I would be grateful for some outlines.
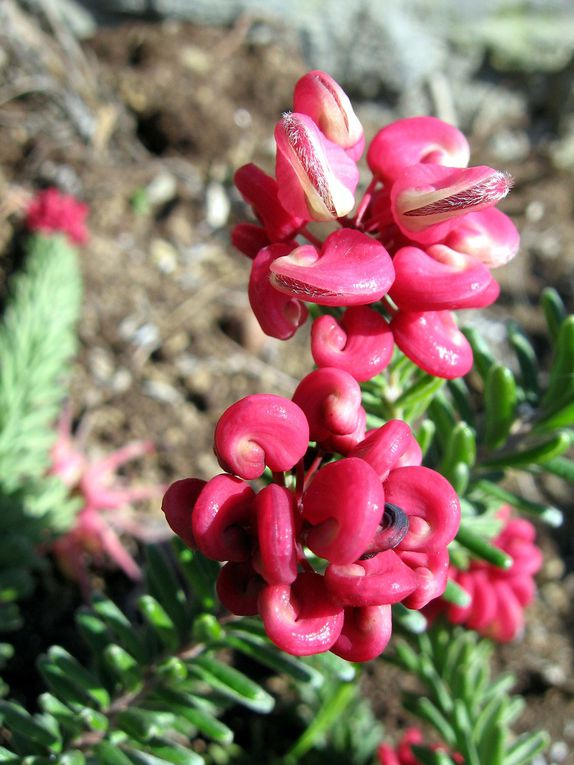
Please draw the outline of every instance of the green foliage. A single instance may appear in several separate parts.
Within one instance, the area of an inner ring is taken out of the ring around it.
[[[33,587],[30,570],[42,565],[36,551],[39,544],[69,527],[77,509],[77,502],[69,497],[67,488],[55,477],[46,475],[49,464],[49,451],[56,438],[56,424],[66,392],[67,373],[76,345],[76,324],[80,310],[81,284],[76,252],[62,236],[33,236],[28,241],[24,271],[13,278],[13,285],[0,328],[0,534],[4,542],[0,554],[0,632],[17,628],[21,622],[15,602],[30,593]]]
[[[362,748],[358,745],[356,725],[340,726],[340,715],[351,704],[361,706],[353,667],[330,653],[305,660],[286,655],[269,643],[258,620],[217,618],[212,590],[218,565],[183,546],[176,539],[172,552],[162,547],[149,547],[146,564],[146,592],[138,599],[138,613],[130,618],[113,602],[101,595],[77,614],[77,627],[92,656],[82,664],[66,650],[56,646],[38,659],[38,668],[48,690],[39,697],[40,713],[31,714],[13,700],[0,702],[0,719],[7,734],[6,751],[25,763],[131,763],[209,763],[254,761],[234,742],[234,731],[223,718],[238,705],[258,714],[268,714],[275,708],[275,699],[264,686],[266,676],[280,672],[296,687],[303,700],[299,730],[309,725],[292,747],[285,762],[296,763],[310,748],[325,745],[325,735],[336,726],[338,730],[335,740],[348,761],[349,745],[357,743],[356,765],[368,762],[380,733],[366,706],[363,710]],[[210,582],[211,593],[203,587],[203,600],[196,598],[195,587],[200,579]],[[237,667],[243,657],[251,674]],[[237,658],[234,666],[227,660],[232,650]]]
[[[507,673],[492,681],[489,660],[493,647],[489,641],[481,639],[473,632],[436,623],[428,632],[397,643],[395,653],[382,656],[387,660],[416,675],[425,690],[424,694],[406,693],[403,700],[406,709],[435,729],[451,753],[458,752],[464,757],[465,765],[527,765],[548,743],[547,734],[540,732],[533,732],[519,736],[513,735],[511,727],[522,711],[523,703],[521,697],[508,695],[516,680]],[[416,754],[423,763],[452,764],[453,760],[445,752],[439,756],[426,747],[416,747]]]

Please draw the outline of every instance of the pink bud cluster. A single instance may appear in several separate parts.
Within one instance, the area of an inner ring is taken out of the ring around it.
[[[402,601],[407,607],[419,609],[444,592],[449,564],[447,546],[458,530],[460,515],[459,499],[447,480],[434,471],[421,466],[421,452],[407,423],[395,419],[367,433],[359,385],[348,371],[324,366],[302,379],[291,400],[274,395],[254,394],[235,403],[219,418],[214,437],[214,450],[224,472],[206,482],[192,478],[174,482],[164,497],[163,508],[171,528],[190,546],[223,563],[217,581],[217,593],[224,606],[237,615],[260,615],[271,641],[290,654],[307,655],[329,650],[351,661],[366,661],[382,653],[391,635],[391,605]],[[274,481],[258,491],[248,482],[260,479],[266,469]]]
[[[350,372],[359,381],[368,380],[383,370],[391,359],[394,343],[417,365],[434,376],[452,378],[465,374],[472,367],[472,350],[456,324],[452,310],[487,306],[497,299],[500,290],[490,271],[511,259],[518,250],[519,236],[511,220],[493,206],[509,192],[511,181],[507,174],[485,166],[467,167],[471,150],[461,131],[433,117],[418,117],[399,120],[379,130],[367,150],[367,163],[373,176],[358,206],[354,197],[360,176],[357,164],[365,145],[363,130],[344,91],[326,72],[311,71],[299,80],[294,91],[294,111],[284,115],[275,128],[276,154],[275,179],[251,163],[236,171],[235,185],[254,212],[259,223],[238,223],[231,234],[234,245],[253,260],[249,288],[250,304],[265,334],[282,339],[291,337],[308,316],[307,302],[342,309],[341,316],[322,315],[313,321],[311,348],[317,366],[334,366]],[[337,223],[340,227],[322,239],[308,229],[309,222]]]
[[[122,543],[119,536],[120,532],[151,541],[152,535],[145,530],[143,525],[135,520],[131,508],[134,502],[155,498],[164,491],[162,486],[126,486],[115,473],[124,464],[152,452],[155,448],[151,442],[132,442],[114,452],[96,460],[90,460],[79,439],[72,436],[70,428],[70,418],[68,413],[61,418],[58,437],[51,454],[52,462],[50,473],[59,477],[70,489],[70,493],[82,501],[71,529],[53,542],[50,549],[64,573],[71,579],[78,582],[87,599],[90,592],[89,561],[102,562],[106,559],[110,560],[132,579],[139,579],[141,575],[139,566]]]
[[[405,732],[400,742],[394,749],[389,744],[381,744],[377,752],[380,765],[421,765],[420,761],[415,755],[412,750],[412,745],[422,745],[425,741],[421,730],[416,727],[410,727]],[[430,747],[435,751],[439,751],[448,752],[452,760],[459,765],[464,765],[464,759],[460,753],[456,752],[452,753],[442,744],[435,744]]]
[[[88,207],[72,196],[64,194],[55,187],[51,187],[38,193],[29,204],[26,217],[26,224],[29,230],[45,234],[64,233],[72,244],[86,244],[88,237],[86,225],[86,219],[88,212]]]
[[[534,576],[542,564],[542,553],[535,543],[536,532],[533,525],[525,519],[510,517],[511,507],[505,506],[499,510],[498,515],[504,522],[504,527],[492,544],[507,553],[513,560],[511,567],[505,570],[484,561],[473,560],[466,572],[451,567],[450,578],[457,582],[471,597],[469,604],[463,607],[436,601],[431,608],[431,612],[444,612],[448,620],[455,624],[461,624],[499,642],[508,642],[520,636],[524,627],[524,608],[534,600],[535,590]]]

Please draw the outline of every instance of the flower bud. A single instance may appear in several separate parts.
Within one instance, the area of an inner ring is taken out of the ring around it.
[[[416,443],[410,427],[405,421],[395,419],[389,421],[379,428],[369,431],[364,439],[350,452],[349,456],[363,459],[375,470],[382,482],[386,480],[390,471],[399,466],[399,461],[412,446],[413,441]]]
[[[295,521],[294,495],[287,489],[274,484],[270,484],[259,492],[255,499],[255,505],[257,525],[257,534],[259,549],[258,570],[268,584],[290,584],[297,578],[297,551]]]
[[[253,262],[249,281],[248,294],[251,307],[264,333],[269,336],[284,340],[290,338],[307,319],[308,311],[304,303],[295,297],[279,291],[272,286],[269,280],[270,276],[270,266],[275,259],[291,252],[294,245],[282,244],[274,244],[260,250]]]
[[[485,307],[495,301],[499,294],[499,288],[487,267],[471,256],[461,254],[441,244],[437,244],[428,248],[427,252],[415,247],[403,247],[396,254],[393,260],[396,276],[389,295],[400,309],[406,311],[435,311]]]
[[[467,167],[470,155],[470,148],[464,135],[455,127],[434,117],[413,117],[395,121],[378,132],[372,140],[367,155],[367,161],[373,174],[379,177],[386,183],[392,183],[406,168],[420,163],[445,165],[451,167]]]
[[[315,363],[320,367],[328,366],[343,369],[352,375],[359,382],[370,380],[386,368],[391,359],[394,346],[392,332],[384,317],[368,306],[355,306],[347,309],[340,321],[327,314],[314,320],[311,331],[311,350]]]
[[[267,585],[262,591],[259,597],[259,611],[266,631],[270,639],[281,649],[293,655],[303,656],[328,651],[341,633],[344,617],[343,609],[330,601],[322,576],[311,572],[300,573],[292,585]]]
[[[390,605],[356,608],[346,608],[344,621],[340,636],[330,650],[334,653],[347,661],[360,662],[372,660],[381,654],[389,642],[392,631],[392,614]]]
[[[196,501],[192,515],[192,532],[198,547],[205,556],[216,560],[242,562],[249,558],[251,550],[251,542],[249,532],[254,520],[253,500],[255,495],[250,486],[240,479],[225,474],[221,474],[208,481]]]
[[[431,375],[448,379],[452,379],[463,376],[469,372],[473,364],[472,348],[464,336],[458,329],[453,315],[449,311],[429,312],[420,313],[400,312],[392,319],[391,326],[395,342],[404,354],[418,366]]]
[[[460,503],[457,495],[450,483],[438,472],[422,466],[403,467],[392,470],[384,483],[385,501],[401,508],[409,519],[409,531],[399,546],[399,550],[422,550],[426,552],[446,547],[454,538],[460,525]]]
[[[282,397],[270,394],[254,394],[241,399],[229,407],[220,418],[216,427],[214,438],[214,450],[221,466],[226,470],[247,480],[252,480],[261,476],[266,465],[273,471],[281,472],[292,468],[304,455],[308,447],[309,435],[309,427],[303,411],[293,402]]]
[[[337,306],[362,305],[380,300],[388,291],[394,279],[394,269],[389,255],[380,243],[363,233],[350,229],[340,229],[327,237],[319,252],[311,245],[300,246],[283,257],[279,257],[270,264],[271,282],[277,290],[304,300],[322,305]]]
[[[250,561],[244,562],[228,562],[221,568],[216,581],[216,589],[217,595],[224,607],[234,614],[240,616],[252,616],[258,614],[258,597],[265,583],[254,569]]]
[[[456,251],[465,253],[476,258],[489,268],[496,268],[507,263],[517,254],[520,243],[519,233],[510,218],[495,208],[487,208],[481,211],[469,213],[459,220],[456,226],[448,235],[445,241],[446,245]]]
[[[309,488],[303,496],[303,517],[311,526],[306,536],[307,546],[317,555],[337,564],[353,563],[362,555],[376,531],[384,510],[385,496],[376,472],[365,461],[355,458],[346,458],[326,465],[315,475]]]
[[[309,72],[298,81],[294,90],[294,111],[310,116],[329,140],[345,149],[353,160],[358,160],[364,148],[364,134],[363,129],[353,110],[351,103],[347,95],[334,79],[324,72],[315,70]]]
[[[359,178],[359,173],[354,161],[348,157],[344,150],[324,137],[311,118],[303,114],[289,113],[280,120],[275,129],[275,137],[277,145],[276,172],[279,199],[283,207],[296,217],[321,221],[331,221],[348,214],[355,205],[354,194]]]
[[[493,206],[507,195],[512,183],[510,175],[485,166],[457,169],[435,165],[419,164],[406,169],[393,184],[391,191],[391,204],[394,218],[403,233],[411,239],[422,244],[432,244],[440,241],[455,227],[457,218],[471,212],[475,212]]]
[[[243,166],[237,170],[234,176],[234,183],[248,204],[252,206],[256,215],[262,222],[271,241],[275,242],[290,239],[309,218],[309,216],[299,217],[284,209],[279,200],[277,181],[251,162]]]
[[[187,478],[172,483],[165,494],[162,501],[162,510],[171,529],[190,547],[195,549],[196,545],[192,530],[192,514],[195,503],[199,495],[206,484],[206,481],[193,478]]]
[[[402,562],[399,556],[391,549],[364,560],[360,559],[345,565],[330,564],[325,571],[325,582],[333,600],[343,606],[366,606],[398,603],[416,589],[416,577],[412,570]]]
[[[419,610],[425,606],[431,601],[441,596],[446,589],[449,567],[449,554],[446,546],[425,552],[406,550],[397,552],[403,563],[412,569],[416,578],[416,589],[404,599],[403,603],[407,608]]]
[[[362,399],[360,387],[356,380],[348,373],[340,369],[324,367],[308,374],[298,385],[292,399],[305,412],[309,425],[309,436],[311,440],[321,442],[333,435],[346,435],[354,433],[361,421]]]

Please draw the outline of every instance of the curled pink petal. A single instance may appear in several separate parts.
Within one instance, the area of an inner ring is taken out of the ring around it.
[[[364,560],[359,559],[352,563],[344,565],[329,564],[325,572],[325,583],[333,600],[343,606],[366,606],[398,603],[415,590],[417,584],[415,574],[400,558],[393,550],[387,550]]]
[[[296,403],[282,397],[270,394],[254,394],[241,399],[229,407],[219,419],[214,436],[214,450],[222,468],[249,481],[261,476],[267,465],[274,473],[289,470],[304,456],[308,446],[309,429],[305,415]]]
[[[323,244],[320,253],[311,245],[300,246],[285,256],[276,259],[270,264],[271,280],[274,287],[282,292],[320,305],[341,306],[362,305],[375,302],[387,293],[394,279],[394,269],[389,255],[381,244],[367,235],[352,229],[340,229],[329,235]]]
[[[393,182],[404,169],[420,163],[445,165],[451,167],[467,167],[470,155],[470,148],[464,135],[455,127],[434,117],[413,117],[395,121],[379,131],[371,142],[367,155],[367,161],[372,172],[386,182]]]
[[[339,435],[333,434],[327,436],[320,441],[320,446],[327,452],[334,452],[346,456],[359,443],[364,439],[366,430],[366,410],[361,406],[358,411],[357,425],[351,433]]]
[[[331,221],[348,214],[354,206],[354,194],[359,178],[359,173],[355,163],[342,148],[325,138],[311,118],[304,114],[288,113],[280,120],[275,129],[275,137],[277,145],[276,170],[279,199],[284,208],[297,217],[322,221]]]
[[[412,445],[415,440],[409,425],[403,421],[394,419],[389,421],[379,428],[369,431],[364,440],[357,445],[349,454],[349,456],[358,457],[369,463],[379,476],[381,481],[385,481],[390,471],[399,465],[399,460],[412,449]]]
[[[258,493],[255,499],[259,553],[257,569],[268,584],[290,584],[297,578],[297,566],[298,562],[295,521],[295,499],[293,493],[287,489],[274,484],[270,484]]]
[[[228,562],[221,569],[216,580],[216,589],[217,595],[224,607],[234,614],[240,616],[250,616],[258,614],[258,597],[265,583],[253,568],[250,561],[244,562]]]
[[[329,315],[321,316],[314,321],[311,331],[311,351],[316,364],[320,367],[330,366],[344,369],[360,382],[369,380],[385,369],[391,359],[393,350],[393,338],[392,333],[385,319],[374,310],[366,306],[356,306],[347,309],[340,321]]]
[[[277,258],[285,255],[292,251],[294,245],[280,244],[274,244],[259,251],[253,262],[249,281],[248,294],[251,307],[264,333],[269,336],[284,340],[290,338],[307,319],[308,311],[303,302],[296,298],[279,291],[272,286],[269,280],[271,263]]]
[[[403,467],[392,470],[384,484],[386,502],[397,505],[409,516],[409,532],[398,547],[402,550],[429,551],[444,548],[454,539],[460,524],[460,503],[457,495],[450,483],[441,475],[435,471],[422,466]]]
[[[391,326],[395,342],[404,354],[427,373],[437,377],[452,379],[463,376],[469,372],[473,364],[472,348],[464,336],[458,329],[453,315],[449,311],[409,312],[400,312],[392,319]]]
[[[424,244],[431,244],[441,241],[454,227],[459,216],[493,206],[506,196],[511,187],[511,179],[509,175],[486,166],[459,169],[429,164],[419,164],[406,169],[393,184],[391,191],[391,204],[394,219],[404,234],[414,241]]]
[[[472,581],[472,591],[469,593],[471,597],[469,612],[466,621],[467,626],[471,629],[482,631],[487,629],[489,624],[496,618],[496,599],[492,597],[491,587],[486,572],[477,571],[472,573],[468,572],[468,585]],[[464,588],[466,587],[462,581],[458,583]]]
[[[192,515],[192,533],[198,547],[203,554],[215,560],[241,562],[249,558],[251,551],[251,543],[250,530],[254,521],[253,499],[255,495],[250,486],[240,479],[225,474],[221,474],[209,480],[197,498]]]
[[[405,598],[403,602],[407,608],[418,610],[424,607],[431,601],[439,597],[444,593],[447,583],[449,568],[449,555],[446,547],[434,549],[430,552],[420,552],[407,550],[402,551],[397,548],[397,552],[403,562],[411,568],[415,574],[417,583],[415,591]]]
[[[329,599],[322,576],[311,572],[300,573],[293,585],[269,585],[264,587],[259,597],[259,610],[266,631],[270,639],[280,648],[288,653],[301,656],[314,654],[329,650],[340,634],[344,618],[344,610]]]
[[[390,605],[382,605],[357,608],[346,608],[344,623],[340,636],[331,648],[333,653],[348,661],[361,662],[372,660],[381,654],[386,647],[390,639],[392,631],[392,614]]]
[[[361,424],[362,398],[359,383],[347,372],[340,369],[325,367],[312,372],[301,381],[294,392],[293,401],[305,414],[309,424],[309,436],[311,440],[320,442],[334,435],[346,435],[354,433]]]
[[[259,251],[265,247],[271,244],[266,230],[262,227],[255,224],[247,223],[238,223],[233,228],[231,234],[231,241],[234,247],[252,260],[256,257]]]
[[[244,198],[253,208],[257,216],[263,224],[271,241],[279,241],[290,239],[309,218],[309,216],[299,217],[284,209],[279,200],[279,191],[277,181],[254,164],[250,163],[239,168],[234,175],[234,183]]]
[[[192,531],[192,514],[195,503],[206,482],[202,480],[193,478],[187,478],[172,483],[165,494],[162,503],[162,509],[171,528],[189,547],[195,548],[196,544]]]
[[[492,303],[498,297],[499,289],[488,268],[475,258],[454,251],[443,245],[433,245],[427,252],[415,247],[403,247],[396,254],[393,260],[396,277],[389,294],[400,310],[422,312],[484,307]]]
[[[509,642],[517,638],[522,634],[524,627],[524,613],[523,608],[508,583],[503,580],[493,582],[492,587],[496,595],[497,607],[495,617],[483,633],[499,642]]]
[[[456,225],[446,238],[445,244],[454,250],[468,254],[476,258],[489,268],[496,268],[507,263],[517,254],[520,243],[520,237],[518,231],[510,218],[496,208],[492,207],[476,212],[469,213],[459,220]]]
[[[303,517],[311,526],[306,535],[307,546],[317,555],[337,564],[347,564],[356,561],[363,553],[376,531],[384,511],[385,496],[379,478],[373,469],[365,461],[355,458],[346,458],[328,464],[319,470],[303,497]]]
[[[347,95],[334,79],[324,72],[316,70],[309,72],[298,81],[294,90],[294,111],[311,117],[323,133],[329,140],[345,149],[354,160],[358,160],[364,147],[364,134],[362,126],[354,112],[350,101]]]

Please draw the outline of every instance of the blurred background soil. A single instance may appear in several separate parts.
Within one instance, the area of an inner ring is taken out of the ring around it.
[[[158,453],[128,471],[140,483],[166,482],[192,474],[206,479],[218,471],[211,440],[214,425],[224,408],[248,393],[265,391],[290,396],[300,375],[312,368],[304,331],[287,344],[263,336],[250,312],[246,292],[249,263],[229,246],[229,227],[249,214],[231,184],[234,170],[252,160],[272,172],[274,156],[273,127],[281,112],[290,109],[293,83],[308,68],[300,44],[280,27],[266,27],[245,14],[224,26],[201,26],[176,20],[118,20],[98,27],[82,42],[50,14],[30,13],[25,5],[6,0],[1,8],[0,91],[0,278],[14,269],[10,246],[24,194],[53,184],[89,203],[90,242],[82,252],[85,298],[80,330],[81,350],[74,368],[71,401],[74,414],[87,430],[90,451],[102,453],[133,439],[154,439]],[[486,48],[472,76],[483,97],[461,106],[447,76],[432,76],[420,88],[435,115],[457,118],[470,139],[474,164],[489,164],[512,173],[516,185],[502,207],[520,227],[523,245],[515,262],[497,272],[503,289],[500,301],[478,323],[492,342],[500,344],[503,322],[512,317],[523,324],[543,356],[547,351],[538,299],[543,286],[554,285],[574,310],[574,191],[574,122],[571,118],[572,58],[551,71],[525,71],[499,66]],[[519,728],[548,728],[555,742],[546,762],[574,762],[574,685],[571,599],[574,592],[572,522],[556,538],[541,532],[547,561],[539,579],[540,597],[531,611],[524,639],[497,652],[497,664],[516,673],[527,704]],[[383,85],[366,100],[352,85],[349,89],[368,136],[395,117],[417,112],[417,106]],[[365,686],[388,730],[403,724],[396,672],[384,666],[370,675]],[[573,500],[554,485],[536,486],[521,486],[526,493],[541,491],[572,514]],[[152,504],[140,512],[151,533],[166,534],[162,516]]]

